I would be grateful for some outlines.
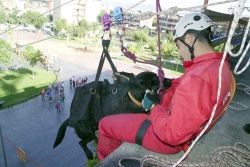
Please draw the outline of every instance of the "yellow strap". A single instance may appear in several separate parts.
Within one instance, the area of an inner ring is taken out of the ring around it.
[[[128,94],[132,101],[140,107],[142,107],[142,106],[141,102],[137,101],[132,95],[129,90],[128,93]]]

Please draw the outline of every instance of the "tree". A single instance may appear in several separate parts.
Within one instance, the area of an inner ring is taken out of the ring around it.
[[[23,52],[24,56],[25,59],[29,62],[31,67],[32,67],[32,78],[34,81],[34,67],[37,63],[42,61],[41,54],[42,53],[38,50],[35,50],[34,47],[29,45],[29,46],[26,47]]]
[[[102,21],[102,18],[105,13],[108,13],[104,10],[101,10],[97,17],[98,22],[99,21]]]
[[[4,10],[4,8],[1,4],[0,6],[0,24],[4,23],[7,19],[7,16]]]
[[[18,15],[20,11],[20,9],[19,11],[17,7],[15,7],[11,12],[10,14],[9,12],[8,18],[8,22],[11,24],[15,24],[19,23],[19,19]]]
[[[71,36],[75,33],[71,31],[73,31],[75,28],[75,26],[73,24],[69,24],[66,29],[67,33],[67,45],[71,37]],[[70,33],[68,32],[71,32],[73,33]]]
[[[52,22],[53,22],[53,15],[51,13],[49,16],[49,21]]]
[[[169,42],[172,43],[174,42],[173,37],[173,32],[172,31],[168,33],[166,37]]]
[[[8,66],[13,62],[13,52],[11,50],[11,45],[7,42],[3,40],[0,40],[0,53],[1,51],[0,58],[0,62],[2,65],[3,63],[6,69],[7,70],[8,70]],[[8,50],[10,51],[7,51]]]
[[[157,23],[156,19],[153,19],[152,26],[155,27],[156,27]]]
[[[7,40],[10,44],[14,44],[16,37],[16,32],[12,30],[9,29],[11,29],[11,25],[8,25],[8,28],[6,29],[7,35]]]
[[[164,59],[170,59],[174,57],[175,56],[174,52],[178,49],[177,48],[175,44],[168,41],[167,41],[165,42],[161,45],[161,47],[162,55]]]
[[[157,40],[156,42],[155,38],[150,38],[149,42],[148,40],[149,49],[150,49],[152,53],[151,56],[151,61],[152,59],[152,55],[156,50],[157,44]]]
[[[77,31],[78,39],[80,36],[84,37],[85,33],[88,31],[87,28],[89,25],[88,21],[85,19],[84,19],[78,22],[78,24],[77,29],[81,29]]]
[[[48,18],[43,16],[41,16],[38,15],[41,15],[40,12],[34,11],[32,11],[28,10],[27,12],[26,10],[26,14],[25,12],[21,17],[21,18],[26,21],[22,21],[25,23],[27,23],[33,25],[38,29],[40,29],[44,24],[45,23],[48,21]],[[38,17],[36,16],[40,16],[39,17]],[[38,18],[35,18],[36,17]],[[33,19],[34,18],[36,19]]]
[[[68,26],[67,20],[63,18],[61,19],[62,18],[57,18],[55,24],[55,28],[56,30],[59,34],[64,30],[62,29],[67,30],[67,24]]]
[[[145,43],[147,43],[149,37],[148,34],[148,30],[145,30],[141,31],[135,31],[132,36],[132,37],[136,42],[140,42],[141,41]]]
[[[100,29],[99,28],[98,22],[92,22],[91,25],[92,30],[94,37],[94,42],[96,37],[95,31],[96,33],[96,30]],[[96,43],[96,42],[95,41],[95,43]]]

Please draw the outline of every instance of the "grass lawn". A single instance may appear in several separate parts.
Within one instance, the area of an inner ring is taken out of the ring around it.
[[[0,100],[4,101],[3,105],[0,109],[3,109],[8,107],[8,105],[15,105],[23,102],[23,100],[29,98],[27,99],[32,98],[38,94],[42,88],[47,88],[47,87],[49,83],[53,83],[56,79],[56,75],[43,69],[34,69],[34,81],[32,78],[32,69],[18,69],[18,71],[16,72],[12,70],[6,71],[0,71]]]

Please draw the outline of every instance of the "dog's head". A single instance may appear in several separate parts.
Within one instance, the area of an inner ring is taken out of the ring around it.
[[[142,72],[137,75],[130,81],[129,82],[130,91],[133,96],[138,100],[142,100],[145,94],[145,91],[148,89],[152,91],[157,92],[159,88],[159,80],[157,74],[156,74],[152,72]]]

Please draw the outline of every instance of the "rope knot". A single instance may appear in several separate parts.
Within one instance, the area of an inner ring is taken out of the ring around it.
[[[165,75],[163,70],[161,70],[163,69],[159,67],[158,72],[158,76],[160,83],[160,90],[163,90],[164,88],[163,82],[164,80]]]
[[[136,63],[136,56],[132,53],[130,51],[126,51],[128,50],[124,47],[122,47],[121,51],[123,52],[125,56],[129,58],[135,63]]]

